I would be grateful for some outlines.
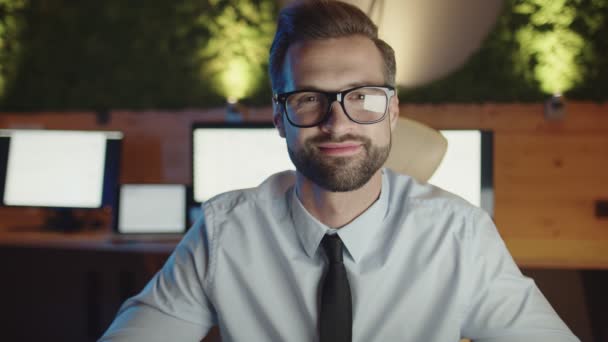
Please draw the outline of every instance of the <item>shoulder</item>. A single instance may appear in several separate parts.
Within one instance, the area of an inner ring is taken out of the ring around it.
[[[205,202],[202,207],[203,213],[186,235],[176,250],[182,250],[190,254],[196,254],[200,262],[206,264],[207,272],[203,272],[207,278],[214,273],[215,265],[215,255],[220,245],[224,246],[229,239],[224,239],[225,235],[238,237],[238,241],[232,240],[232,244],[246,243],[247,239],[266,227],[265,223],[280,219],[287,212],[286,208],[287,204],[286,197],[295,182],[295,173],[291,171],[286,171],[272,175],[257,187],[232,191],[220,194]]]
[[[479,238],[479,234],[490,235],[494,238],[499,238],[492,218],[483,210],[457,195],[431,184],[419,182],[409,176],[398,174],[390,170],[384,170],[389,189],[389,214],[393,222],[400,222],[407,223],[405,226],[421,234],[426,234],[432,232],[436,233],[438,237],[453,234],[461,242],[470,241]]]
[[[223,220],[230,217],[237,218],[240,216],[257,215],[262,215],[266,212],[271,211],[275,212],[282,209],[287,205],[286,196],[295,183],[295,171],[288,170],[278,173],[272,175],[255,188],[241,189],[220,194],[203,203],[203,214],[207,225],[211,224],[213,220]]]
[[[385,175],[390,192],[389,203],[391,207],[405,207],[411,210],[416,208],[446,212],[454,212],[469,215],[480,209],[459,196],[429,183],[422,183],[409,176],[396,173],[389,169],[384,169]]]

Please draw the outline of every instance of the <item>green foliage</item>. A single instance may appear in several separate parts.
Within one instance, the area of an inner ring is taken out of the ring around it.
[[[420,103],[429,102],[435,103],[444,102],[506,102],[517,101],[528,102],[542,100],[544,97],[536,80],[532,77],[526,77],[524,71],[528,68],[523,68],[515,63],[513,57],[513,52],[518,50],[519,46],[514,33],[528,21],[523,18],[511,15],[509,0],[507,0],[502,14],[498,19],[496,25],[477,52],[467,61],[463,67],[449,75],[426,86],[412,89],[405,88],[400,90],[400,99],[405,102],[416,102]]]
[[[608,96],[602,88],[608,81],[608,60],[602,56],[608,55],[608,1],[604,0],[506,0],[503,11],[493,32],[489,35],[479,51],[459,70],[443,79],[418,89],[401,89],[400,97],[405,101],[416,102],[472,102],[495,101],[501,102],[524,101],[541,101],[547,98],[547,93],[564,92],[570,99],[589,100],[606,100]]]
[[[200,17],[198,21],[208,28],[211,36],[205,45],[201,47],[199,54],[203,60],[202,75],[211,77],[215,89],[222,95],[233,100],[241,99],[252,94],[265,78],[265,67],[268,59],[270,45],[274,36],[277,6],[274,1],[267,0],[254,2],[247,0],[232,0],[220,5],[218,1],[214,1],[214,9]]]
[[[20,38],[23,47],[22,55],[16,66],[17,73],[13,82],[7,86],[4,107],[15,110],[74,110],[116,108],[135,109],[158,108],[178,108],[186,106],[207,107],[224,103],[223,99],[210,91],[210,83],[198,77],[200,66],[196,56],[199,47],[209,39],[209,33],[195,23],[200,14],[210,11],[210,5],[203,1],[179,0],[150,0],[137,5],[118,0],[91,1],[46,0],[42,1],[32,1],[24,14],[27,24]]]
[[[275,27],[278,2],[273,0],[151,0],[138,4],[121,0],[36,0],[0,0],[0,110],[58,110],[178,108],[191,107],[205,108],[224,105],[227,97],[241,98],[243,103],[255,105],[270,105],[270,90],[266,68],[269,47]],[[495,27],[482,46],[461,69],[427,86],[414,89],[399,89],[402,102],[503,102],[544,100],[550,92],[563,91],[569,99],[605,101],[608,95],[603,89],[608,80],[608,0],[505,0],[504,10]]]
[[[532,69],[533,77],[540,82],[541,88],[547,94],[560,93],[571,89],[583,82],[587,72],[585,64],[581,60],[585,46],[585,41],[583,36],[571,28],[577,15],[576,1],[560,0],[523,0],[516,4],[513,9],[515,13],[526,15],[529,19],[529,23],[517,31],[516,38],[521,47],[515,57],[522,66],[535,65]]]
[[[608,5],[608,1],[604,0],[581,0],[580,8],[584,8],[584,11],[579,11],[579,15],[573,23],[573,27],[585,37],[586,47],[583,52],[587,69],[585,81],[567,93],[570,98],[587,100],[604,101],[608,100],[608,94],[605,89],[605,85],[608,84],[608,49]]]
[[[14,61],[18,59],[20,48],[18,37],[22,24],[21,12],[26,7],[26,0],[0,0],[0,97],[3,95],[6,83],[14,76],[14,71],[11,67]]]

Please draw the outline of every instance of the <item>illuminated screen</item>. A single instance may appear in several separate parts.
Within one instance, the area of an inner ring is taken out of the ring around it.
[[[193,186],[195,202],[202,202],[220,193],[236,189],[255,187],[270,175],[277,172],[294,168],[288,156],[284,139],[280,138],[275,128],[271,126],[253,127],[213,127],[195,126],[193,130]],[[440,132],[448,139],[448,149],[439,167],[429,182],[456,194],[464,198],[473,204],[482,208],[491,214],[493,210],[492,175],[492,133],[475,130],[445,130]]]
[[[195,202],[203,202],[218,194],[236,189],[256,187],[272,174],[294,168],[288,155],[285,140],[280,137],[276,129],[270,125],[248,126],[237,127],[233,126],[199,126],[195,125],[193,129],[193,190]]]
[[[121,233],[183,233],[186,229],[186,215],[187,211],[186,200],[186,189],[185,185],[173,184],[123,184],[120,190],[117,231]]]
[[[117,166],[113,164],[114,172],[108,172],[109,162],[117,162],[115,154],[108,158],[110,151],[116,152],[116,147],[109,143],[109,140],[119,140],[122,134],[115,132],[84,131],[27,130],[0,130],[1,148],[0,167],[3,175],[2,192],[2,204],[9,206],[53,207],[62,208],[100,208],[104,202],[104,186],[111,183],[109,178],[114,178],[113,183],[117,182]]]
[[[442,130],[441,132],[448,141],[447,151],[439,167],[428,182],[462,197],[474,205],[481,207],[491,214],[493,210],[492,165],[492,133],[477,130]]]

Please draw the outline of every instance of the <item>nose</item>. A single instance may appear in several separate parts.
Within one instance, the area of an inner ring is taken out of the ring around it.
[[[341,135],[351,130],[354,124],[357,124],[348,118],[341,105],[338,101],[333,101],[330,105],[329,111],[325,120],[321,123],[320,127],[322,131],[329,134],[336,135]]]

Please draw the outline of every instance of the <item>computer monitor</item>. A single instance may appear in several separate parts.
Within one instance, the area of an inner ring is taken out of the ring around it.
[[[273,173],[294,168],[288,156],[285,143],[272,124],[245,124],[241,125],[223,124],[194,124],[193,129],[193,185],[194,201],[200,203],[222,192],[256,186]],[[448,139],[448,148],[446,154],[439,167],[429,182],[456,194],[492,214],[493,210],[493,137],[492,132],[477,130],[442,130],[441,133]]]
[[[179,235],[185,233],[189,224],[187,217],[188,187],[183,184],[121,184],[120,189],[118,207],[114,212],[115,218],[113,229],[116,235]]]
[[[285,140],[281,138],[275,127],[270,123],[256,123],[238,124],[222,123],[218,124],[198,123],[193,125],[192,134],[193,197],[195,203],[201,203],[220,193],[237,189],[255,187],[272,174],[278,172],[294,168],[287,151]]]
[[[491,215],[493,214],[493,133],[489,131],[473,130],[441,130],[442,135],[447,139],[448,145],[446,153],[440,165],[428,182],[462,197],[471,203],[482,208]]]
[[[41,130],[1,129],[0,134],[0,205],[7,206],[53,208],[64,214],[65,219],[69,209],[91,209],[114,205],[116,200],[116,189],[118,184],[122,133],[111,131]]]

